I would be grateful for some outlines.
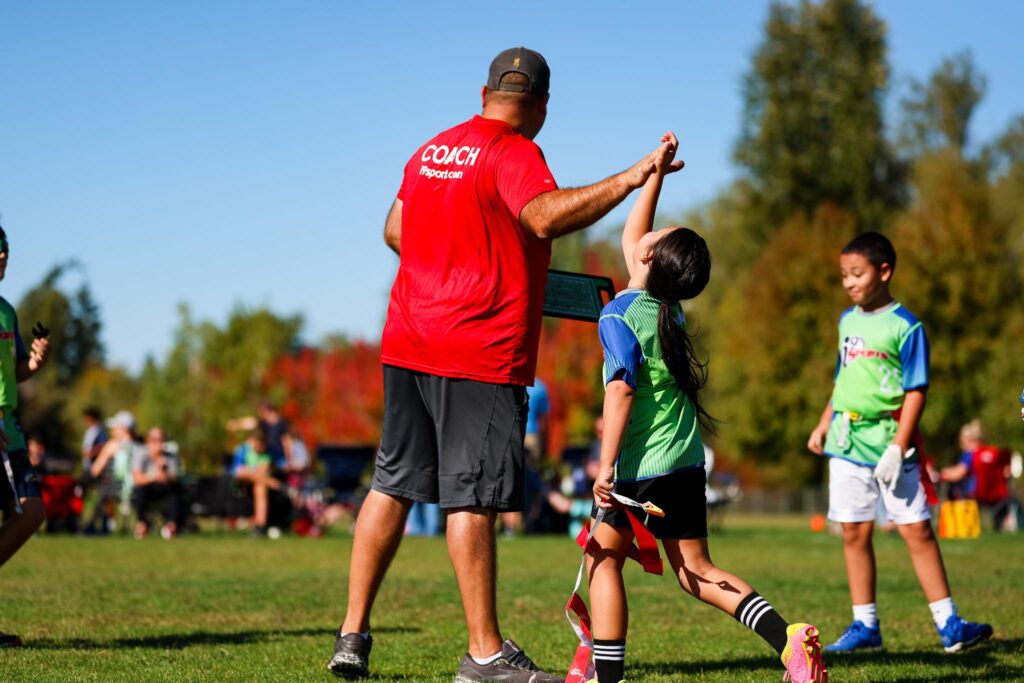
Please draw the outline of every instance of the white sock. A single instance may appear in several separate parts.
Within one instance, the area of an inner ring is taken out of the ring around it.
[[[948,618],[956,613],[956,607],[950,596],[941,600],[929,603],[929,607],[936,625],[940,630],[945,627]]]
[[[491,663],[497,660],[502,654],[501,649],[498,652],[491,656],[483,658],[471,657],[475,662],[480,665],[486,665]]]
[[[358,634],[365,640],[369,641],[371,631],[369,629],[366,631]],[[341,635],[343,637],[352,633],[353,632],[342,632]]]
[[[852,605],[854,620],[861,621],[867,628],[876,628],[878,624],[877,609],[876,603],[867,603],[869,604],[857,605]]]

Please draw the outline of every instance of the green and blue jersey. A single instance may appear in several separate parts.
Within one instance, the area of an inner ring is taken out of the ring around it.
[[[684,469],[704,466],[704,452],[696,412],[690,399],[680,388],[664,362],[657,330],[660,302],[641,289],[628,289],[621,292],[603,308],[599,321],[598,330],[605,357],[604,370],[604,384],[616,379],[625,381],[635,392],[631,414],[616,465],[616,481],[635,481],[653,478]],[[671,311],[680,325],[685,327],[685,319],[677,303]]]
[[[839,323],[839,338],[832,405],[835,415],[826,443],[826,455],[844,458],[860,464],[875,465],[895,435],[897,424],[892,415],[901,408],[907,391],[926,388],[929,382],[929,343],[921,322],[897,301],[882,309],[868,313],[855,306],[842,313]]]

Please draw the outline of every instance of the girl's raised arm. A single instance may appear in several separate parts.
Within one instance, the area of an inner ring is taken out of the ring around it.
[[[684,165],[682,161],[673,162],[678,146],[678,140],[670,130],[662,138],[662,146],[659,150],[657,170],[648,178],[630,212],[623,231],[622,240],[623,253],[629,275],[633,278],[636,261],[640,255],[635,254],[637,244],[644,234],[651,232],[658,200],[665,175],[680,170]]]

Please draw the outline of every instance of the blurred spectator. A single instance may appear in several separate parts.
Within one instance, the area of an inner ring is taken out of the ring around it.
[[[108,440],[108,435],[103,425],[100,410],[95,407],[90,407],[83,411],[83,418],[85,429],[81,449],[83,472],[89,472],[93,462],[98,456],[103,446]]]
[[[281,481],[274,476],[272,470],[273,456],[269,450],[267,430],[259,423],[250,433],[247,439],[236,451],[231,474],[237,481],[251,486],[254,506],[253,527],[253,535],[260,536],[268,535],[268,516],[270,492],[281,489]],[[278,531],[269,535],[276,536]]]
[[[42,436],[38,434],[30,434],[27,438],[27,448],[29,460],[38,475],[57,475],[70,476],[74,468],[74,462],[71,457],[49,450]]]
[[[602,443],[604,422],[602,415],[598,415],[593,422],[595,437],[591,443],[589,453],[589,459],[600,459],[600,452]]]
[[[532,387],[527,387],[528,409],[524,440],[524,503],[522,512],[508,512],[500,514],[505,535],[513,535],[524,530],[533,530],[540,514],[541,504],[540,496],[541,488],[540,470],[546,459],[548,441],[550,404],[548,390],[545,383],[538,376]]]
[[[144,448],[132,449],[132,475],[133,487],[131,500],[136,513],[135,537],[142,539],[148,534],[150,527],[149,517],[150,507],[161,502],[164,507],[164,524],[161,530],[161,536],[166,539],[176,537],[180,521],[182,489],[179,479],[179,467],[176,454],[168,453],[165,434],[162,429],[156,427],[149,430],[146,436]]]
[[[414,501],[412,505],[407,519],[406,534],[412,536],[418,536],[433,537],[438,535],[440,526],[440,508],[438,503],[426,503],[419,501]]]
[[[110,438],[103,446],[91,466],[89,473],[96,486],[100,502],[87,530],[96,533],[108,533],[116,526],[115,522],[119,512],[127,515],[133,483],[131,469],[135,450],[144,448],[141,437],[137,434],[135,418],[131,412],[124,410],[118,412],[106,423],[110,431]]]
[[[38,434],[30,434],[27,439],[27,450],[29,460],[37,474],[41,495],[46,512],[46,532],[51,533],[64,531],[72,533],[77,531],[82,509],[81,489],[78,483],[71,475],[75,466],[75,457],[54,452],[48,448],[42,436]]]
[[[84,517],[88,520],[85,527],[85,533],[95,533],[106,529],[107,524],[103,498],[95,489],[96,482],[91,473],[92,465],[108,440],[108,433],[104,427],[99,409],[95,407],[88,407],[83,411],[82,416],[85,427],[81,448],[82,470],[81,484],[83,496],[86,501]]]
[[[599,450],[590,452],[584,464],[574,469],[570,476],[562,478],[560,489],[552,488],[547,494],[547,502],[554,512],[568,516],[568,534],[575,539],[590,519],[594,502],[593,485],[599,470],[600,459]]]
[[[982,423],[976,419],[963,426],[960,432],[960,445],[963,453],[959,462],[940,471],[940,480],[953,484],[951,496],[957,498],[974,498],[981,506],[990,508],[995,530],[1016,530],[1016,511],[1019,506],[1009,486],[1011,474],[1011,458],[1008,450],[985,444]]]
[[[536,378],[534,385],[526,388],[529,399],[529,407],[524,442],[524,446],[528,459],[537,467],[544,461],[547,452],[549,425],[550,404],[548,390],[545,383],[540,378]]]
[[[43,462],[46,448],[39,436],[30,434],[27,438],[27,449],[29,461],[38,474],[44,474],[43,467]]]
[[[261,401],[257,407],[256,416],[247,416],[231,420],[226,424],[229,430],[238,431],[242,430],[251,431],[257,427],[261,427],[265,435],[266,450],[271,456],[271,469],[279,473],[285,474],[293,472],[300,472],[302,468],[308,466],[308,452],[306,456],[306,464],[295,461],[294,447],[295,443],[290,431],[289,425],[275,405],[269,401]]]

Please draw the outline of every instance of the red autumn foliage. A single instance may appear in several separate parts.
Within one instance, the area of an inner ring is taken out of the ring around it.
[[[281,411],[311,448],[321,443],[341,443],[358,444],[379,442],[383,412],[383,385],[379,359],[379,345],[358,341],[348,346],[335,348],[327,351],[307,347],[295,354],[278,359],[267,375],[268,386],[283,385],[288,397]]]

